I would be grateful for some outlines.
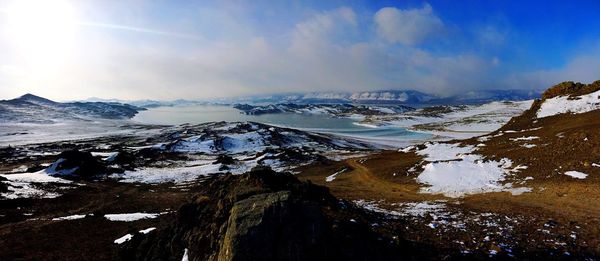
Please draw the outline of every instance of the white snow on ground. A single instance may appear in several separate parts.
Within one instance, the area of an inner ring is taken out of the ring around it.
[[[22,173],[27,171],[28,169],[28,167],[24,165],[22,165],[18,167],[11,170],[9,173]]]
[[[542,104],[540,108],[537,113],[537,117],[541,118],[567,113],[572,113],[574,114],[583,113],[595,110],[600,109],[600,90],[592,93],[571,98],[570,96],[560,96],[545,100]]]
[[[534,144],[524,144],[522,145],[521,146],[521,147],[528,148],[532,148],[538,146]]]
[[[425,160],[433,162],[433,161],[437,161],[450,160],[457,159],[461,154],[465,154],[470,153],[474,150],[472,146],[467,146],[461,147],[456,144],[434,143],[425,143],[426,148],[425,149],[417,151],[417,155],[418,154],[425,157]]]
[[[0,175],[1,176],[11,181],[23,182],[46,183],[52,182],[57,183],[71,183],[71,181],[47,175],[45,170],[40,171],[31,173],[12,174],[6,175]]]
[[[511,166],[512,162],[508,159],[504,159],[499,162],[495,161],[483,161],[479,155],[464,155],[460,161],[454,161],[430,163],[424,166],[424,170],[417,178],[418,182],[430,185],[430,187],[422,188],[421,191],[426,193],[443,194],[449,197],[461,197],[468,194],[502,191],[507,188],[499,182],[502,182],[507,171],[505,169]]]
[[[114,160],[119,153],[117,152],[91,152],[92,156],[99,157],[100,157],[105,161],[106,161],[110,162]]]
[[[412,146],[408,146],[400,149],[397,151],[407,153],[415,149],[415,146],[414,145],[410,145]]]
[[[115,244],[121,244],[128,241],[132,239],[133,235],[131,234],[127,234],[115,240],[114,241]]]
[[[509,188],[504,191],[507,191],[511,193],[511,194],[516,196],[524,193],[528,193],[533,191],[533,189],[532,188],[524,187],[519,187],[517,188]]]
[[[214,143],[214,139],[202,140],[200,136],[188,138],[177,143],[172,149],[173,151],[178,152],[196,152],[211,153],[215,152]]]
[[[231,134],[223,135],[224,139],[222,141],[223,147],[228,151],[226,152],[231,153],[258,152],[263,151],[266,147],[266,143],[263,136],[256,132],[247,132],[249,133],[235,134]]]
[[[218,169],[223,165],[219,164],[214,164],[209,163],[200,166],[186,167],[164,168],[145,168],[132,171],[126,171],[122,174],[114,174],[110,176],[113,178],[120,178],[119,182],[132,183],[164,183],[169,182],[178,183],[189,182],[194,180],[201,176],[216,173],[223,173]]]
[[[73,174],[78,168],[79,167],[75,167],[70,169],[57,170],[58,166],[66,160],[62,158],[60,158],[50,165],[44,172],[49,175],[58,176],[67,176]]]
[[[581,179],[586,179],[588,175],[588,174],[577,171],[568,171],[563,174],[570,176],[574,178]]]
[[[540,138],[537,136],[527,136],[529,137],[524,137],[510,138],[511,141],[530,141],[535,140]]]
[[[430,186],[421,189],[422,193],[444,194],[449,197],[460,197],[471,194],[505,191],[511,192],[514,196],[531,190],[526,188],[513,188],[511,184],[503,184],[506,175],[519,170],[516,168],[511,169],[512,161],[508,159],[502,159],[498,161],[489,160],[485,161],[482,156],[473,153],[474,148],[470,146],[460,148],[458,144],[427,144],[426,148],[416,152],[419,154],[425,156],[427,161],[432,161],[423,167],[423,172],[417,177],[417,181]]]
[[[61,184],[71,183],[70,181],[55,177],[50,176],[46,174],[45,170],[36,172],[16,174],[0,175],[8,180],[8,189],[11,191],[0,195],[9,199],[38,197],[45,198],[54,198],[60,196],[60,194],[52,192],[45,191],[37,187],[36,184],[51,183],[63,183]]]
[[[424,202],[416,202],[404,203],[400,204],[403,214],[404,212],[407,216],[418,217],[424,217],[432,213],[436,213],[445,210],[445,204],[440,202],[422,201]]]
[[[189,249],[185,248],[183,256],[181,261],[188,261],[189,259],[188,254],[188,250]]]
[[[156,227],[152,227],[145,229],[138,231],[143,234],[147,234],[152,231],[156,229]]]
[[[345,168],[331,175],[326,177],[326,182],[331,182],[336,179],[336,177],[337,175],[342,173],[346,171],[347,169]]]
[[[363,208],[373,212],[380,213],[384,214],[389,217],[397,217],[404,216],[406,215],[402,212],[393,210],[389,210],[381,208],[377,202],[373,201],[368,201],[364,200],[360,199],[362,200],[357,200],[353,201],[356,205]]]
[[[74,215],[67,216],[54,218],[53,217],[52,221],[58,221],[69,220],[73,220],[82,219],[86,217],[86,215],[76,214]]]
[[[420,110],[400,114],[379,116],[372,117],[371,121],[377,123],[388,123],[389,125],[407,128],[412,131],[426,133],[438,136],[438,139],[464,139],[486,134],[501,127],[513,117],[530,108],[533,101],[510,102],[493,102],[481,105],[472,105],[460,107],[452,107],[454,111],[436,116],[430,116],[425,114]],[[432,128],[415,128],[414,125],[424,124]]]
[[[162,214],[165,214],[163,213],[141,213],[140,212],[136,213],[114,214],[107,214],[103,217],[111,221],[118,221],[129,222],[144,219],[151,219],[156,218]]]
[[[115,240],[114,241],[115,244],[121,244],[130,240],[134,237],[133,236],[132,234],[127,234]],[[140,232],[138,233],[147,234],[152,231],[156,229],[155,227],[149,227],[151,228],[144,229],[139,231]]]
[[[179,167],[151,168],[144,168],[131,171],[126,171],[121,174],[114,174],[109,177],[116,178],[121,182],[128,183],[147,183],[152,184],[172,182],[175,183],[184,183],[193,181],[202,176],[206,176],[210,174],[227,173],[238,174],[242,174],[261,164],[257,162],[268,156],[272,156],[272,154],[265,154],[259,157],[241,160],[237,163],[228,165],[226,169],[220,170],[225,165],[221,164],[213,164],[214,160],[203,160],[193,161],[194,165],[183,166]],[[283,171],[287,168],[281,166],[281,162],[276,159],[267,159],[262,162],[262,165],[266,165],[277,171]]]

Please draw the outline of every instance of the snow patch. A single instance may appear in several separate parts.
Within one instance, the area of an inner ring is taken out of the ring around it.
[[[542,104],[540,108],[537,113],[537,117],[541,118],[567,113],[571,113],[576,114],[583,113],[599,109],[600,107],[600,90],[592,93],[571,98],[570,96],[560,96],[545,100]]]
[[[468,146],[460,147],[459,144],[434,143],[426,143],[426,148],[421,150],[417,151],[417,155],[418,154],[425,157],[425,160],[433,162],[434,161],[438,161],[453,160],[459,158],[461,154],[466,154],[472,152],[474,148],[472,146]]]
[[[49,192],[39,188],[38,185],[46,183],[59,183],[63,184],[72,183],[70,181],[47,175],[44,170],[36,172],[30,173],[10,174],[0,175],[8,180],[8,188],[9,192],[0,194],[2,196],[9,199],[38,197],[45,198],[55,198],[61,195],[54,192]]]
[[[224,172],[219,170],[222,165],[218,164],[207,163],[199,166],[167,168],[145,168],[132,171],[126,171],[122,174],[113,174],[111,177],[120,179],[119,182],[132,183],[148,183],[152,184],[169,182],[178,183],[190,182],[198,178],[198,177],[216,173],[220,173]]]
[[[147,234],[152,231],[156,229],[156,227],[149,227],[151,228],[144,229],[139,231],[139,233],[146,234]]]
[[[505,191],[510,188],[500,183],[505,179],[505,177],[512,162],[508,159],[503,159],[499,161],[492,161],[494,160],[485,161],[478,155],[464,155],[460,161],[440,162],[430,163],[424,166],[424,171],[417,177],[417,181],[424,184],[430,185],[430,187],[422,188],[421,192],[425,193],[442,194],[449,197],[461,197],[470,194]]]
[[[326,182],[331,182],[336,179],[336,177],[337,175],[342,173],[346,171],[347,169],[345,168],[331,175],[326,177]]]
[[[563,174],[573,177],[572,178],[582,179],[586,179],[588,175],[588,174],[577,171],[568,171]]]
[[[53,218],[52,221],[58,221],[69,220],[73,220],[82,219],[86,217],[86,215],[75,214],[75,215],[66,216],[62,217]]]
[[[57,170],[58,166],[65,161],[67,160],[63,158],[60,158],[57,160],[48,167],[44,172],[49,175],[64,176],[70,175],[74,173],[78,168],[79,167],[75,167],[70,169]]]
[[[522,137],[514,138],[510,138],[511,141],[530,141],[535,140],[540,138],[537,136],[529,136],[527,137]]]
[[[189,259],[188,254],[188,250],[189,249],[185,248],[183,256],[181,261],[188,261]]]
[[[108,214],[104,215],[105,218],[111,221],[116,221],[129,222],[144,219],[152,219],[156,218],[162,214],[165,214],[163,213],[141,213],[139,212],[137,213],[114,214]]]
[[[512,184],[502,184],[506,176],[512,172],[521,170],[520,165],[511,170],[512,160],[505,158],[499,161],[489,160],[485,161],[481,155],[473,154],[475,148],[471,146],[460,147],[459,144],[428,143],[424,149],[417,151],[417,154],[425,156],[425,159],[431,162],[423,166],[423,171],[417,178],[417,182],[430,186],[421,189],[422,193],[444,194],[446,196],[456,198],[471,194],[493,192],[508,191],[517,195],[531,190],[524,188],[512,188]]]
[[[128,241],[132,239],[133,235],[131,234],[127,234],[115,240],[114,241],[115,244],[121,244]]]
[[[114,241],[115,244],[121,244],[126,242],[132,239],[133,237],[133,235],[131,234],[127,234],[115,240]],[[149,227],[151,228],[144,229],[139,231],[139,233],[143,234],[147,234],[152,231],[156,229],[155,227]]]

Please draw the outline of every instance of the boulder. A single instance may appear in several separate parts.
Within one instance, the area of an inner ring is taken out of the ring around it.
[[[8,179],[4,178],[5,177],[0,176],[0,193],[5,193],[9,191],[8,188]]]
[[[58,155],[58,159],[51,166],[46,169],[46,173],[53,176],[62,176],[66,178],[77,179],[90,179],[106,173],[106,168],[101,160],[95,157],[89,152],[84,152],[76,150],[63,151]]]
[[[331,195],[327,188],[300,181],[290,174],[276,173],[270,169],[258,168],[242,175],[217,175],[191,202],[184,205],[178,210],[178,219],[155,233],[144,235],[136,235],[130,242],[122,245],[121,258],[125,260],[181,260],[185,252],[190,260],[386,260],[404,258],[413,259],[426,256],[425,247],[383,237],[372,230],[369,223],[355,221],[367,220],[365,211],[347,202],[342,202]]]

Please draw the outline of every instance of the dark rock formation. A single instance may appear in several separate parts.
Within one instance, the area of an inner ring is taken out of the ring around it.
[[[49,175],[60,176],[73,179],[90,179],[102,174],[106,174],[106,168],[103,163],[89,152],[84,152],[76,150],[63,151],[58,156],[58,160],[53,163],[46,171]]]
[[[559,96],[566,96],[564,95],[577,96],[587,94],[600,90],[600,79],[590,84],[583,84],[578,82],[576,83],[571,81],[565,82],[560,83],[546,90],[542,95],[542,100],[548,99]]]
[[[0,177],[0,193],[4,193],[8,192],[8,180],[5,178],[1,176]]]
[[[122,250],[122,260],[181,260],[186,249],[190,260],[383,260],[403,258],[414,259],[418,257],[426,259],[425,249],[417,251],[417,247],[408,243],[386,239],[372,231],[370,224],[355,220],[366,220],[367,213],[335,198],[329,193],[327,188],[299,181],[293,175],[276,173],[269,169],[256,169],[246,174],[237,176],[229,175],[217,177],[188,204],[183,205],[178,211],[178,219],[164,229],[147,235],[137,234]]]
[[[226,154],[219,154],[215,162],[212,164],[221,164],[228,165],[233,164],[237,161],[230,156]]]

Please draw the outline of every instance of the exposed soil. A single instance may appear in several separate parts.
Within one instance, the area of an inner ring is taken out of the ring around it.
[[[84,186],[67,191],[61,197],[50,199],[20,199],[0,201],[0,251],[2,260],[113,260],[118,259],[118,245],[113,243],[114,240],[130,233],[151,227],[161,227],[164,222],[171,220],[178,207],[189,199],[190,190],[194,190],[198,185],[193,185],[182,187],[171,184],[156,185],[134,184],[127,184],[107,181],[105,182],[83,182]],[[135,212],[155,213],[168,212],[154,219],[146,219],[130,222],[109,221],[103,217],[104,214],[137,213]],[[54,221],[53,218],[63,217],[81,213],[89,214],[85,219]]]
[[[564,257],[577,255],[581,257],[600,256],[600,166],[600,111],[571,115],[561,115],[538,119],[534,118],[539,105],[537,101],[530,110],[510,121],[505,127],[482,138],[474,138],[463,141],[449,141],[453,143],[459,142],[465,145],[477,146],[476,152],[488,159],[499,160],[503,158],[511,159],[514,166],[522,165],[528,167],[505,181],[532,188],[531,192],[513,196],[508,192],[477,194],[458,199],[446,198],[440,195],[423,194],[418,191],[422,185],[416,182],[422,158],[414,153],[388,151],[361,158],[347,160],[340,162],[328,162],[299,168],[299,178],[329,187],[334,195],[343,199],[372,201],[379,202],[378,206],[396,211],[398,203],[444,200],[446,205],[462,213],[492,213],[523,220],[513,225],[512,231],[502,237],[510,237],[515,244],[510,255],[519,256],[519,252],[525,256],[535,253],[553,253]],[[412,241],[433,243],[438,247],[448,246],[450,241],[468,242],[470,237],[480,241],[488,232],[485,227],[474,227],[467,238],[459,232],[450,230],[433,237],[424,236],[433,231],[426,225],[430,220],[414,220],[402,230]],[[563,174],[570,169],[588,174],[587,178],[579,180]],[[326,182],[326,177],[342,169],[347,169],[330,182]],[[494,245],[470,247],[467,249],[494,250]],[[533,137],[538,137],[523,141],[516,138]],[[536,146],[527,148],[524,144],[532,144]],[[418,230],[412,234],[407,231]],[[414,166],[416,171],[409,171]]]

